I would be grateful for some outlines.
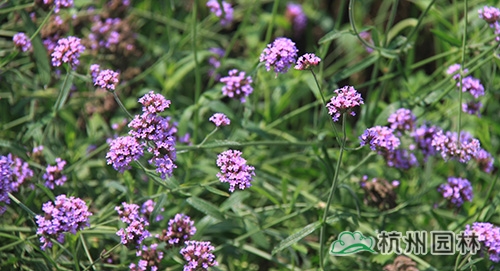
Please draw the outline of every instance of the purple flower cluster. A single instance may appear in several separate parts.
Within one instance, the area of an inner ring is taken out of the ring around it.
[[[213,122],[216,126],[217,127],[230,125],[230,120],[225,114],[221,113],[216,113],[210,117],[209,120],[209,121]]]
[[[143,156],[143,151],[145,143],[138,141],[135,137],[129,136],[123,136],[110,140],[109,145],[110,145],[110,149],[106,156],[107,160],[107,165],[112,164],[113,168],[121,173],[131,168],[130,163],[139,159]]]
[[[14,35],[13,38],[14,45],[23,52],[32,51],[33,48],[29,37],[24,33],[21,32]]]
[[[432,146],[432,141],[437,132],[442,130],[435,126],[428,126],[424,124],[416,129],[411,134],[413,138],[417,145],[416,147],[421,150],[424,157],[424,161],[427,161],[428,157],[436,154],[437,152],[433,145]]]
[[[292,3],[287,3],[285,14],[285,16],[288,20],[292,22],[293,29],[294,33],[298,36],[299,35],[303,32],[307,25],[307,17],[304,12],[302,7],[300,4]]]
[[[470,101],[466,103],[463,103],[462,106],[462,111],[468,114],[472,115],[476,115],[479,117],[481,116],[480,111],[482,104],[480,101]]]
[[[254,170],[255,168],[246,164],[246,160],[241,157],[242,153],[241,151],[233,150],[228,150],[223,152],[218,155],[217,164],[220,168],[221,172],[217,173],[217,176],[221,182],[226,182],[230,184],[229,192],[233,192],[236,186],[237,187],[242,190],[251,186],[252,176],[255,176]]]
[[[485,150],[481,148],[476,154],[475,158],[474,159],[478,165],[479,168],[483,171],[487,173],[491,173],[493,170],[494,157],[488,152]]]
[[[191,271],[208,270],[209,267],[216,266],[219,264],[215,259],[215,255],[211,253],[214,249],[210,242],[190,241],[186,241],[185,246],[180,252],[188,263],[184,267],[184,271]]]
[[[80,55],[86,48],[80,43],[81,41],[80,39],[72,36],[67,37],[69,38],[63,38],[59,39],[55,48],[51,55],[52,57],[52,64],[54,67],[58,67],[62,65],[62,63],[69,63],[72,69],[76,69],[79,64],[79,59]]]
[[[221,1],[222,3],[222,9],[219,3],[219,0],[209,0],[206,5],[215,16],[219,17],[221,25],[225,27],[230,25],[232,23],[233,19],[233,13],[234,11],[231,5],[225,1]]]
[[[369,128],[359,137],[361,146],[368,144],[372,150],[377,151],[379,154],[384,155],[395,150],[395,149],[399,147],[400,143],[400,139],[394,135],[394,130],[388,127],[384,126],[374,126],[376,127]]]
[[[500,10],[497,8],[489,6],[484,6],[483,9],[478,9],[479,17],[485,21],[489,24],[493,24],[499,20],[500,18]]]
[[[416,117],[411,111],[411,110],[404,108],[400,108],[394,113],[389,116],[388,121],[390,124],[390,128],[394,130],[397,130],[402,132],[407,131],[413,131],[416,121]]]
[[[460,207],[466,201],[471,202],[473,197],[473,191],[470,182],[466,179],[455,177],[448,177],[447,183],[440,185],[437,190],[442,194],[444,198],[450,202],[450,204],[456,207]]]
[[[20,186],[28,179],[33,178],[33,171],[29,167],[28,163],[25,162],[21,159],[12,155],[11,153],[6,156],[0,156],[0,203],[10,204],[10,199],[8,194],[18,191]],[[0,216],[6,211],[6,206],[0,206]]]
[[[296,65],[294,68],[298,70],[306,70],[318,65],[321,60],[321,59],[314,54],[312,53],[307,53],[298,58]]]
[[[465,92],[469,92],[473,97],[477,99],[479,96],[483,96],[485,93],[484,87],[481,83],[480,80],[471,76],[466,76],[462,81],[462,91]],[[457,83],[457,87],[460,87],[460,83],[458,81]]]
[[[227,96],[231,98],[239,99],[242,103],[246,102],[246,97],[250,95],[254,91],[250,84],[253,82],[251,76],[246,76],[245,71],[238,71],[237,69],[233,69],[229,71],[229,75],[220,79],[220,82],[226,84],[222,88],[222,94]]]
[[[225,55],[225,50],[221,48],[210,48],[209,51],[213,55],[208,58],[208,62],[211,67],[208,72],[208,75],[217,81],[220,79],[220,74],[216,73],[216,71],[221,65],[220,59]]]
[[[142,249],[137,251],[136,255],[142,258],[137,264],[132,263],[129,265],[130,271],[146,271],[149,266],[151,271],[157,271],[160,263],[163,258],[164,252],[157,250],[158,244],[153,244],[149,246],[142,246]]]
[[[354,107],[359,106],[364,103],[360,93],[355,90],[353,86],[344,86],[343,88],[334,90],[337,95],[332,97],[330,101],[325,105],[328,109],[328,113],[331,115],[334,122],[337,122],[342,114],[349,112],[353,116],[357,115],[352,110]]]
[[[118,213],[120,217],[121,221],[127,224],[127,228],[122,228],[115,233],[121,238],[121,243],[127,246],[135,245],[135,247],[139,247],[144,239],[151,236],[150,232],[145,228],[150,225],[145,218],[139,214],[139,206],[135,204],[128,204],[123,202],[121,207],[119,206],[115,207],[115,209]]]
[[[260,62],[265,62],[266,70],[269,71],[273,69],[275,73],[286,73],[288,70],[296,61],[298,49],[296,47],[294,42],[287,38],[281,37],[276,39],[264,49],[260,56]]]
[[[56,164],[54,165],[48,165],[46,169],[46,172],[42,176],[45,181],[45,186],[52,190],[54,189],[54,185],[61,186],[67,181],[67,176],[62,174],[62,172],[67,162],[66,161],[61,159],[62,158],[56,158],[55,160]]]
[[[454,80],[457,81],[456,84],[457,87],[462,87],[462,92],[468,92],[476,99],[485,94],[485,90],[479,79],[475,78],[471,76],[468,76],[462,79],[460,84],[460,78],[462,77],[460,73],[461,65],[459,64],[454,64],[449,66],[447,70],[447,74],[452,75]],[[462,104],[462,111],[469,114],[474,115],[478,115],[480,118],[480,109],[482,105],[480,101],[471,101]],[[469,71],[465,68],[462,72],[466,73]]]
[[[462,163],[466,163],[470,160],[475,157],[477,153],[480,149],[480,145],[479,140],[475,139],[468,133],[464,131],[460,135],[460,140],[458,140],[457,133],[448,131],[444,134],[443,131],[438,131],[434,136],[431,143],[434,148],[441,153],[441,156],[446,160],[452,158],[458,159]]]
[[[114,91],[119,81],[119,73],[109,69],[104,70],[100,70],[100,66],[98,64],[94,64],[90,66],[91,75],[93,82],[94,86],[96,86],[107,90],[108,91]]]
[[[147,201],[142,204],[140,212],[144,215],[147,220],[149,220],[151,216],[156,205],[156,204],[153,200],[149,199]],[[157,222],[163,219],[163,216],[159,214],[155,217],[155,221]],[[163,206],[160,211],[164,212],[164,210]]]
[[[169,220],[168,225],[168,230],[163,230],[162,235],[157,238],[162,241],[166,242],[167,247],[177,247],[182,245],[192,237],[196,232],[196,228],[194,225],[194,221],[191,220],[189,216],[184,214],[180,213],[176,214],[174,218]]]
[[[413,153],[406,149],[395,149],[397,150],[387,152],[384,156],[388,165],[388,166],[406,170],[418,165],[418,161],[416,157]]]
[[[88,36],[87,42],[90,49],[95,53],[101,51],[115,53],[119,53],[126,56],[135,52],[137,35],[132,29],[129,22],[127,20],[123,20],[119,18],[103,18],[100,16],[93,16],[92,21],[91,32]],[[109,8],[115,11],[125,8],[124,4],[118,3],[121,1],[111,1],[117,4],[115,8],[111,7]]]
[[[51,8],[52,4],[54,7],[54,11],[55,13],[59,13],[60,10],[64,8],[70,8],[74,6],[73,0],[37,0],[36,2],[41,5],[48,8]]]
[[[494,226],[493,224],[485,222],[474,222],[471,227],[470,225],[466,225],[465,229],[464,234],[468,236],[474,235],[477,236],[477,239],[482,245],[483,250],[487,252],[490,260],[497,263],[500,262],[500,227]]]
[[[453,79],[458,81],[461,76],[460,73],[461,65],[459,64],[453,64],[449,66],[446,72],[449,75],[453,75]],[[468,73],[468,69],[464,69],[463,72],[464,73]]]
[[[85,227],[89,227],[89,217],[93,214],[88,211],[88,207],[84,201],[78,198],[72,197],[68,197],[64,194],[56,197],[54,204],[50,201],[43,204],[42,210],[44,211],[44,215],[39,215],[35,216],[37,225],[38,225],[37,234],[41,235],[40,240],[42,244],[41,249],[44,250],[48,247],[52,247],[53,244],[51,238],[55,238],[58,242],[63,243],[65,239],[64,233],[67,232],[74,234]]]

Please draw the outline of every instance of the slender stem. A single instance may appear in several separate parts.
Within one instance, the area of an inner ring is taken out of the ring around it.
[[[218,130],[218,127],[215,128],[215,129],[204,138],[202,142],[197,145],[197,148],[200,148],[208,139],[210,137]]]
[[[103,251],[100,256],[99,258],[94,261],[82,271],[86,271],[93,267],[94,267],[94,265],[100,261],[101,261],[109,256],[111,253],[112,252],[123,244],[119,243],[116,245],[108,251]]]
[[[346,139],[346,116],[345,112],[342,116],[342,130],[343,136],[342,138],[340,152],[336,167],[332,184],[330,191],[325,208],[325,209],[321,223],[322,225],[320,233],[320,252],[319,250],[320,266],[323,271],[323,257],[325,237],[326,227],[326,222],[328,215],[329,210],[336,188],[338,185],[338,179],[342,158],[345,147]]]
[[[318,80],[315,73],[314,73],[313,69],[310,69],[311,72],[314,78],[316,84],[318,88],[318,90],[322,99],[322,106],[326,111],[326,100],[324,96]],[[330,122],[331,125],[335,134],[335,138],[338,140],[339,138],[338,133],[336,128],[332,120],[332,122]],[[328,111],[327,114],[328,116]],[[340,142],[339,143],[340,145]]]
[[[129,112],[121,101],[119,97],[118,96],[114,90],[113,92],[112,92],[115,99],[115,100],[121,108],[128,116],[131,119],[133,119],[133,117],[130,112]]]
[[[197,43],[196,45],[197,37],[197,1],[193,2],[192,27],[191,32],[192,30],[192,48],[195,66],[194,68],[195,76],[195,94],[194,99],[195,109],[193,121],[194,121],[193,140],[195,141],[197,140],[198,132],[199,115],[198,114],[198,101],[201,94],[201,75],[200,68],[197,56]]]
[[[270,22],[266,31],[265,42],[267,44],[269,43],[271,38],[272,32],[273,27],[277,13],[278,8],[280,0],[275,0],[274,3],[272,13],[271,22]]]
[[[458,128],[457,137],[457,148],[460,149],[461,147],[460,139],[461,127],[462,108],[463,80],[463,71],[465,64],[466,41],[467,35],[468,18],[467,14],[468,6],[468,1],[466,0],[464,2],[464,28],[462,44],[462,58],[460,70],[459,80],[459,95],[458,116],[458,121],[457,130]]]

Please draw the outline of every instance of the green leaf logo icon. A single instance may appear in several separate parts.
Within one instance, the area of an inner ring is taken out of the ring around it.
[[[372,253],[378,253],[373,250],[373,246],[375,245],[375,241],[374,237],[365,237],[362,233],[358,231],[354,232],[345,231],[340,233],[337,240],[332,243],[329,253],[333,255],[340,256],[350,255],[356,253],[364,251],[368,251]]]

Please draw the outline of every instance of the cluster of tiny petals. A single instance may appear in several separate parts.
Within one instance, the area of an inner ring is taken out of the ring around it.
[[[215,256],[211,253],[214,249],[210,242],[192,241],[185,241],[185,247],[180,250],[180,253],[188,263],[184,267],[184,271],[191,271],[208,270],[209,267],[217,266],[218,262],[215,260]]]
[[[142,204],[140,212],[141,212],[142,215],[144,215],[148,221],[151,216],[156,205],[156,203],[152,200],[150,199],[148,200]],[[163,216],[159,214],[153,219],[157,222],[163,219]],[[164,208],[161,208],[161,211],[164,211]]]
[[[57,13],[63,8],[70,8],[74,6],[74,4],[73,0],[43,0],[43,4],[46,5],[54,5],[54,12]]]
[[[116,233],[119,237],[120,236],[122,244],[129,246],[135,245],[137,248],[141,244],[144,239],[151,236],[150,232],[145,228],[150,225],[145,218],[139,214],[139,206],[135,204],[128,204],[123,201],[122,206],[115,207],[115,209],[120,216],[120,220],[127,224],[127,227],[119,229]]]
[[[81,43],[81,39],[71,36],[67,38],[63,38],[59,39],[55,48],[51,55],[52,57],[52,65],[55,67],[61,66],[63,62],[64,63],[68,63],[74,70],[79,64],[79,60],[80,54],[86,49]]]
[[[45,181],[45,186],[49,188],[50,189],[54,189],[54,185],[61,186],[67,181],[67,176],[63,175],[62,172],[67,162],[66,161],[61,159],[62,158],[56,158],[55,160],[56,164],[54,165],[48,165],[46,169],[46,172],[42,176]]]
[[[28,164],[21,159],[12,155],[11,153],[6,156],[0,156],[0,203],[9,204],[10,202],[9,193],[17,192],[20,186],[28,179],[33,178],[33,171],[29,168]],[[0,206],[0,216],[5,212],[6,208],[5,206]]]
[[[448,131],[444,134],[443,131],[438,131],[434,136],[431,143],[434,148],[441,153],[442,158],[446,160],[452,158],[458,159],[458,161],[462,163],[466,163],[474,157],[480,149],[480,145],[479,141],[466,132],[462,132],[460,135],[460,139],[458,139],[457,133],[452,132]]]
[[[228,150],[218,155],[217,164],[221,171],[217,175],[217,176],[221,182],[226,182],[230,184],[229,192],[233,192],[237,186],[241,191],[251,186],[252,176],[255,176],[254,170],[255,168],[246,164],[247,161],[241,157],[242,153],[241,151],[233,150]]]
[[[434,146],[432,145],[432,141],[435,135],[438,131],[442,131],[438,127],[434,126],[429,126],[424,124],[414,130],[411,134],[414,140],[417,144],[417,148],[422,152],[425,162],[428,157],[436,154],[437,152]]]
[[[41,235],[40,240],[42,244],[41,249],[44,250],[48,247],[52,247],[52,243],[51,238],[55,238],[58,242],[63,243],[65,238],[63,233],[68,232],[74,234],[85,227],[89,227],[89,218],[92,214],[83,200],[73,197],[68,197],[64,194],[56,197],[54,204],[50,201],[43,204],[42,210],[44,211],[44,215],[39,215],[35,216],[38,227],[37,234]]]
[[[143,106],[143,112],[147,112],[153,114],[159,113],[164,111],[165,109],[170,107],[171,101],[166,99],[163,95],[155,93],[153,92],[155,91],[150,91],[150,92],[146,94],[138,100]]]
[[[13,38],[14,45],[23,52],[32,51],[33,48],[29,37],[25,34],[26,33],[21,32],[14,35]]]
[[[497,263],[500,262],[500,228],[490,223],[486,222],[475,222],[471,225],[466,225],[465,229],[464,234],[468,236],[475,235],[477,239],[482,245],[481,247],[489,254],[489,259],[492,261]]]
[[[222,88],[222,94],[227,96],[231,98],[239,99],[242,103],[246,102],[246,97],[250,95],[253,91],[251,84],[253,81],[251,76],[246,76],[246,73],[243,71],[238,71],[237,69],[233,69],[229,71],[229,75],[225,77],[220,78],[220,82],[226,84]]]
[[[411,111],[411,110],[404,108],[400,108],[394,113],[389,116],[388,121],[390,123],[390,127],[394,130],[403,131],[412,131],[414,127],[416,121],[416,117]]]
[[[106,156],[107,160],[107,164],[112,164],[113,168],[121,173],[131,168],[130,163],[139,159],[143,156],[143,154],[145,143],[139,141],[135,138],[131,136],[122,136],[111,140],[109,143],[110,149]]]
[[[277,73],[286,73],[288,70],[296,61],[298,49],[296,47],[294,42],[287,38],[281,37],[276,39],[264,49],[260,56],[260,62],[265,62],[266,70],[269,71],[272,69]]]
[[[174,247],[183,245],[187,241],[196,233],[196,228],[194,225],[194,221],[191,220],[189,216],[181,213],[177,213],[174,218],[169,220],[168,225],[168,229],[163,231],[162,235],[157,238],[162,241],[166,242],[167,247]]]
[[[95,87],[96,86],[105,89],[108,91],[114,91],[119,81],[119,73],[109,69],[104,69],[106,70],[99,70],[95,76],[92,76],[93,82]],[[97,67],[91,65],[91,74],[95,74],[95,70],[92,70],[92,69]]]
[[[288,19],[292,21],[293,31],[299,34],[306,28],[307,24],[307,17],[305,14],[301,5],[296,3],[287,3],[285,15]]]
[[[478,10],[479,16],[479,17],[485,21],[490,25],[496,22],[500,19],[500,11],[498,8],[489,6],[484,6],[483,8]]]
[[[229,26],[233,20],[233,13],[234,11],[231,5],[225,1],[221,1],[222,3],[222,9],[219,3],[219,0],[209,0],[206,5],[210,10],[213,14],[220,18],[220,22],[222,26]]]
[[[418,161],[415,155],[409,151],[405,149],[396,149],[396,150],[388,152],[384,155],[384,157],[387,163],[390,167],[394,167],[400,169],[406,170],[412,167],[414,167],[418,165]]]
[[[129,204],[123,201],[121,206],[116,206],[115,209],[117,212],[119,216],[121,221],[125,223],[130,223],[135,220],[139,219],[140,216],[139,211],[139,206],[136,204]]]
[[[447,183],[443,184],[438,187],[438,192],[440,192],[444,198],[450,202],[453,206],[458,207],[462,206],[465,201],[471,202],[473,197],[473,191],[470,182],[466,179],[455,177],[449,177]]]
[[[100,71],[100,65],[96,64],[92,64],[89,69],[91,74],[92,79],[96,78],[98,75]]]
[[[483,96],[485,93],[484,87],[481,83],[480,80],[471,76],[466,76],[462,81],[462,92],[468,92],[477,99],[479,96]],[[460,87],[460,82],[457,82],[457,87]]]
[[[163,258],[164,254],[163,252],[158,250],[158,244],[154,243],[149,246],[150,247],[142,245],[142,249],[138,249],[136,254],[141,257],[137,265],[133,263],[129,264],[130,271],[147,271],[149,266],[151,271],[157,271],[160,263]]]
[[[470,101],[466,103],[463,103],[462,106],[462,111],[468,114],[472,115],[476,115],[479,117],[481,117],[480,110],[482,106],[482,103],[479,101]]]
[[[221,113],[216,113],[210,117],[209,120],[209,121],[213,122],[216,126],[217,127],[230,125],[230,120],[225,114]]]
[[[355,116],[355,112],[351,110],[357,106],[359,106],[364,103],[360,93],[355,90],[353,86],[344,86],[343,88],[335,90],[336,96],[333,96],[330,101],[325,105],[328,109],[328,113],[332,116],[333,121],[338,121],[340,116],[344,113],[349,112],[353,116]]]
[[[477,163],[479,168],[483,171],[487,173],[491,173],[493,170],[494,157],[488,152],[485,150],[481,148],[476,154],[474,158],[474,159]]]
[[[360,137],[360,142],[361,146],[368,144],[372,150],[376,151],[380,154],[384,155],[395,150],[400,144],[400,139],[394,135],[394,130],[388,127],[382,126],[376,126],[367,129]]]
[[[452,79],[453,78],[455,80],[459,80],[460,76],[460,73],[461,65],[456,63],[449,66],[446,72],[449,75],[453,75]],[[468,71],[468,69],[464,69],[463,72],[463,73],[467,73]]]
[[[307,53],[302,56],[300,56],[295,67],[295,69],[300,70],[305,70],[318,65],[321,61],[321,59],[314,54],[312,53]]]

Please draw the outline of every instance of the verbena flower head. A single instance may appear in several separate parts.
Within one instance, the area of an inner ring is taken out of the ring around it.
[[[215,15],[220,18],[220,22],[223,27],[230,25],[233,20],[233,13],[234,11],[231,5],[225,1],[221,1],[222,3],[222,9],[219,4],[219,0],[209,0],[206,5],[210,10]]]
[[[89,70],[90,68],[91,77],[93,80],[94,82],[94,77],[95,79],[98,75],[100,71],[100,65],[96,64],[91,64]]]
[[[14,35],[13,38],[14,45],[23,52],[32,51],[33,48],[29,37],[25,34],[26,33],[21,32]]]
[[[168,225],[168,229],[163,231],[161,236],[159,236],[159,240],[166,242],[167,247],[174,247],[181,246],[193,236],[196,232],[196,228],[194,225],[194,221],[191,220],[189,216],[184,214],[180,213],[176,214],[174,218],[169,220]]]
[[[276,39],[264,49],[260,56],[260,62],[265,62],[266,70],[269,71],[272,69],[277,73],[286,73],[288,70],[296,61],[298,49],[296,47],[294,42],[287,38],[281,37]]]
[[[301,5],[296,3],[287,3],[285,15],[285,17],[292,21],[293,30],[297,35],[302,33],[306,27],[307,25],[307,17],[305,14]]]
[[[233,192],[236,187],[242,190],[251,186],[252,176],[255,176],[254,170],[255,168],[246,164],[247,161],[241,157],[242,152],[235,150],[228,150],[223,152],[218,155],[217,164],[220,168],[221,172],[217,173],[217,176],[221,182],[226,182],[230,184],[229,192]]]
[[[449,75],[453,75],[452,79],[453,78],[455,80],[459,80],[460,76],[460,72],[461,66],[460,64],[453,64],[449,66],[446,72]],[[464,69],[463,72],[463,73],[467,73],[468,71],[468,69]]]
[[[411,110],[404,108],[400,108],[394,113],[389,116],[388,121],[390,124],[390,128],[394,130],[397,130],[402,132],[405,131],[412,131],[414,127],[416,121],[416,117],[411,111]]]
[[[374,126],[376,127],[369,128],[359,137],[361,146],[368,144],[372,150],[376,151],[380,154],[384,155],[395,150],[400,144],[400,139],[394,135],[394,130],[390,128],[383,126]]]
[[[465,201],[471,202],[473,197],[473,191],[470,182],[466,179],[455,177],[449,177],[447,183],[441,184],[438,188],[438,192],[440,192],[446,200],[448,200],[452,205],[456,207],[460,207]]]
[[[89,47],[94,53],[98,53],[100,51],[115,53],[127,56],[134,53],[136,39],[136,35],[128,20],[115,17],[116,18],[110,18],[97,15],[92,18],[91,32],[88,36],[88,41]],[[115,6],[108,9],[117,12],[118,9],[126,9],[126,7],[122,1],[109,1],[109,3],[113,2]]]
[[[300,56],[295,67],[295,69],[300,70],[305,70],[318,65],[321,60],[321,59],[314,54],[310,53],[307,53],[302,56]]]
[[[432,141],[435,135],[440,129],[435,126],[428,126],[424,124],[413,131],[411,135],[416,143],[416,147],[421,151],[424,157],[424,161],[427,161],[428,157],[436,154],[437,152],[435,148],[432,144]]]
[[[29,167],[28,163],[25,162],[21,159],[12,155],[11,153],[6,156],[0,156],[0,203],[6,204],[10,204],[10,199],[8,195],[10,193],[17,192],[20,186],[27,180],[33,177],[33,171]],[[0,216],[6,211],[6,206],[0,206]]]
[[[487,173],[491,173],[493,171],[493,167],[494,159],[492,155],[484,149],[480,148],[480,149],[476,154],[473,159],[477,162],[479,169]]]
[[[63,38],[59,39],[55,48],[51,55],[52,57],[52,66],[57,67],[62,65],[62,63],[68,63],[74,70],[79,64],[79,60],[80,54],[84,52],[85,48],[81,43],[81,39],[71,36],[67,38]]]
[[[216,113],[210,117],[209,120],[209,121],[213,122],[216,126],[217,127],[230,125],[230,120],[225,114],[221,113]]]
[[[485,93],[484,87],[481,83],[480,80],[471,76],[466,76],[462,81],[462,91],[465,92],[469,91],[468,92],[477,99],[479,96],[483,96]],[[460,87],[460,83],[458,81],[456,86]]]
[[[479,15],[479,19],[480,18],[487,22],[490,26],[494,23],[498,21],[500,18],[500,11],[498,8],[489,6],[484,6],[483,8],[478,10]]]
[[[355,90],[353,86],[345,86],[342,88],[334,91],[337,95],[332,97],[330,101],[325,105],[328,109],[328,113],[331,115],[334,122],[337,122],[342,114],[349,112],[353,116],[357,115],[352,109],[364,103],[360,93]]]
[[[142,258],[137,265],[133,263],[129,265],[130,271],[143,271],[148,270],[148,266],[150,271],[157,271],[160,263],[163,258],[164,254],[163,252],[157,249],[158,245],[156,243],[149,246],[142,246],[142,249],[138,250],[137,251],[136,255]]]
[[[131,221],[126,228],[122,228],[115,233],[121,238],[121,243],[129,247],[139,247],[144,239],[151,236],[150,232],[146,228],[150,224],[142,217],[140,217],[135,220]]]
[[[461,132],[460,136],[460,140],[458,140],[457,133],[448,131],[444,134],[443,131],[438,131],[434,136],[432,140],[432,145],[436,150],[440,152],[443,159],[447,160],[451,158],[457,159],[460,163],[467,163],[471,158],[475,157],[477,153],[480,149],[480,145],[479,140],[472,137],[469,133],[465,132]]]
[[[38,225],[37,234],[41,235],[40,240],[42,244],[41,249],[44,250],[48,247],[52,247],[53,244],[51,238],[55,238],[58,242],[63,243],[65,239],[64,234],[65,232],[69,232],[75,234],[80,230],[89,226],[89,218],[92,214],[83,200],[73,197],[68,197],[64,194],[56,197],[54,204],[50,201],[43,204],[42,210],[44,211],[44,215],[39,215],[35,216],[37,225]]]
[[[120,218],[120,220],[126,223],[130,224],[132,221],[137,220],[140,218],[139,210],[139,206],[136,204],[129,204],[123,201],[121,206],[116,206],[115,209],[117,212]]]
[[[150,91],[150,92],[146,94],[142,97],[139,99],[139,103],[143,105],[143,112],[147,112],[153,114],[159,113],[170,107],[171,101],[166,99],[163,95],[156,93],[153,92],[155,91]]]
[[[400,169],[406,170],[418,165],[418,161],[414,154],[409,151],[406,149],[396,149],[396,150],[388,152],[384,155],[384,157],[388,165],[388,166],[393,167]]]
[[[180,250],[180,253],[188,263],[184,267],[184,271],[191,271],[208,270],[209,267],[217,266],[219,264],[215,259],[215,255],[211,253],[214,249],[210,242],[190,241],[186,241],[184,248]]]
[[[251,76],[246,76],[245,71],[238,71],[237,69],[229,70],[229,75],[220,79],[220,82],[226,84],[222,88],[222,94],[227,96],[231,98],[239,99],[242,103],[246,102],[246,97],[250,95],[253,91],[251,84],[253,82]]]
[[[476,115],[479,117],[481,116],[480,111],[482,104],[480,101],[470,101],[466,103],[463,103],[462,106],[462,111],[468,114],[475,115]]]
[[[92,77],[94,85],[95,86],[105,89],[108,91],[114,91],[119,81],[119,73],[109,69],[105,69],[107,70],[100,70],[95,77]],[[91,66],[91,69],[96,67]]]
[[[143,151],[145,144],[137,141],[137,139],[131,136],[122,136],[114,139],[109,142],[110,149],[106,156],[107,160],[107,165],[112,164],[113,168],[121,173],[131,168],[130,163],[137,160],[143,156]]]
[[[490,260],[497,263],[500,262],[500,228],[490,223],[486,222],[475,222],[471,225],[466,225],[464,233],[465,235],[470,236],[474,234],[482,245],[482,250],[488,253]]]
[[[149,220],[153,212],[156,205],[156,203],[152,200],[150,199],[148,200],[142,204],[140,212],[141,212],[141,214],[145,216],[147,220]],[[157,222],[163,219],[163,216],[159,214],[153,219]],[[163,206],[160,210],[161,211],[163,212],[164,210]]]
[[[67,181],[67,176],[63,175],[62,172],[67,162],[66,161],[61,159],[62,158],[56,158],[55,160],[56,164],[54,165],[48,165],[46,169],[46,172],[42,176],[45,181],[45,186],[49,188],[50,189],[54,189],[54,185],[61,186]]]
[[[221,65],[220,59],[225,55],[225,50],[221,48],[211,48],[210,47],[209,52],[213,54],[208,58],[208,63],[209,63],[211,67],[208,72],[208,75],[214,79],[214,80],[219,81],[220,77],[220,74],[216,73],[216,69],[218,69]]]

